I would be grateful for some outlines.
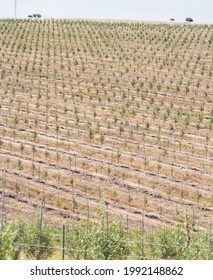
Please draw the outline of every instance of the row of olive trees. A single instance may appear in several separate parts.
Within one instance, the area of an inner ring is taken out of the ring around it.
[[[30,224],[24,223],[17,225],[5,226],[0,240],[0,259],[17,259],[20,249],[27,259],[47,259],[54,258],[54,254],[58,258],[58,250],[64,250],[66,258],[79,260],[82,259],[112,260],[133,259],[181,259],[213,259],[213,240],[211,230],[194,233],[188,229],[186,230],[178,228],[167,228],[159,227],[153,232],[145,232],[142,226],[140,230],[127,230],[123,223],[117,219],[106,223],[104,216],[99,224],[92,222],[85,224],[74,221],[66,225],[66,229],[63,233],[63,246],[61,246],[61,231],[50,226],[46,223],[43,223],[41,236],[41,231],[40,222],[36,220],[35,222]]]

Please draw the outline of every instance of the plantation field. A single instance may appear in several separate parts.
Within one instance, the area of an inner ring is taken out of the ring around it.
[[[128,221],[130,227],[138,226],[142,215],[147,227],[184,225],[187,216],[195,229],[207,228],[211,222],[213,211],[213,56],[213,25],[168,24],[58,20],[0,20],[0,152],[1,210],[3,218],[10,221],[31,220],[42,204],[45,217],[54,224],[58,225],[71,219],[82,220],[88,219],[88,215],[98,220],[101,212],[100,204],[107,205],[109,217],[118,216]]]

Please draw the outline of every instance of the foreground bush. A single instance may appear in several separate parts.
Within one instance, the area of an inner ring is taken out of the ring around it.
[[[182,260],[198,260],[213,259],[213,240],[207,231],[201,231],[198,233],[192,233],[188,236],[184,229],[168,228],[158,228],[153,234],[147,233],[142,241],[140,234],[141,233],[137,233],[134,239],[136,241],[133,250],[135,253],[137,259],[159,259]]]
[[[53,249],[54,241],[52,234],[52,227],[48,226],[46,222],[43,222],[42,227],[41,229],[40,226],[40,222],[36,220],[32,223],[28,223],[30,224],[25,223],[19,224],[18,229],[18,237],[16,238],[16,242],[19,243],[27,257],[30,259],[43,259],[43,260],[51,257],[54,252],[54,247]]]
[[[153,233],[136,230],[130,230],[127,232],[125,227],[120,220],[115,219],[107,223],[103,218],[99,225],[92,221],[86,224],[80,222],[72,221],[65,226],[65,252],[66,258],[78,260],[82,259],[109,260],[136,259],[161,259],[198,260],[213,259],[213,237],[209,231],[192,232],[194,231],[187,232],[183,229],[171,228],[157,228]],[[21,223],[17,225],[4,226],[0,243],[0,259],[16,259],[18,248],[21,248],[28,259],[47,259],[52,257],[52,255],[61,251],[62,245],[61,241],[62,233],[60,229],[52,229],[47,223],[43,222],[41,229],[39,221],[35,220],[34,222],[29,224],[25,223]],[[59,239],[55,239],[58,235]]]
[[[66,236],[66,243],[67,253],[70,258],[75,259],[127,259],[130,252],[130,248],[127,235],[125,230],[121,222],[114,220],[106,227],[103,220],[101,224],[90,223],[88,226],[78,223],[74,222],[70,223],[67,227]]]
[[[2,232],[0,238],[0,260],[4,260],[15,259],[16,257],[17,251],[18,249],[15,243],[15,239],[16,239],[18,233],[17,230],[14,229],[14,227],[8,225],[3,227]]]

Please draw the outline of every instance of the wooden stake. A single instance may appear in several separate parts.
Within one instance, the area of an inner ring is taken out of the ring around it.
[[[209,225],[209,229],[208,244],[208,255],[207,259],[209,260],[211,255],[211,231],[212,223],[211,221]]]
[[[141,216],[141,258],[143,261],[144,257],[144,219],[145,213],[146,212],[142,211]]]
[[[62,228],[62,260],[64,260],[65,256],[65,226],[63,223]]]
[[[126,232],[128,236],[128,232],[129,222],[128,216],[127,214],[126,221]]]
[[[2,172],[2,198],[1,213],[1,222],[0,235],[0,239],[2,235],[3,226],[4,216],[4,209],[5,193],[6,177],[6,170],[5,170],[3,171]]]
[[[39,225],[40,229],[39,234],[39,245],[37,259],[40,259],[41,251],[42,235],[42,228],[43,212],[43,201],[42,199],[40,210]]]
[[[188,213],[188,209],[186,204],[185,216],[186,222],[186,231],[187,243],[187,247],[189,247],[190,243],[190,233],[189,226]]]

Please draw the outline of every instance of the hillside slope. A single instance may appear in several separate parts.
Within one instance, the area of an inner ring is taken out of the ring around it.
[[[129,223],[134,227],[141,219],[141,214],[145,213],[147,226],[160,224],[173,225],[184,222],[187,213],[197,227],[207,227],[212,218],[213,208],[213,141],[212,137],[213,113],[213,27],[206,25],[180,25],[137,23],[58,20],[35,21],[29,20],[0,20],[0,165],[2,188],[0,192],[5,188],[3,211],[6,220],[31,219],[43,200],[44,215],[55,224],[71,219],[84,219],[89,215],[98,219],[101,209],[100,204],[108,204],[110,216],[121,215],[125,220],[128,215]]]

